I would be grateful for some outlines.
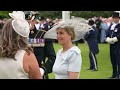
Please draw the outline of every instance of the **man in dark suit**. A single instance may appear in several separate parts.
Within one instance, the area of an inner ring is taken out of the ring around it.
[[[39,24],[39,29],[42,30],[48,31],[49,27],[48,29],[48,24],[45,17],[44,16],[40,16],[39,19],[40,23]]]
[[[96,54],[100,53],[99,52],[98,43],[97,39],[98,31],[96,27],[94,25],[95,22],[93,20],[89,20],[88,24],[92,27],[90,28],[89,32],[87,32],[85,36],[85,40],[87,41],[89,47],[90,53],[89,51],[90,64],[90,68],[87,70],[90,70],[97,71],[98,69],[97,61]]]
[[[120,22],[119,24],[120,16],[120,12],[116,12],[118,11],[112,13],[114,14],[112,15],[113,19],[113,23],[112,23],[107,31],[106,36],[106,42],[110,44],[110,57],[113,71],[112,74],[113,75],[109,78],[120,78]]]
[[[98,17],[95,21],[96,27],[98,31],[98,35],[97,38],[99,44],[100,42],[101,30],[101,25],[102,19],[101,21],[102,16]]]
[[[29,35],[29,42],[32,47],[33,47],[34,53],[38,61],[41,73],[42,73],[44,78],[48,79],[48,74],[52,72],[52,68],[55,61],[56,56],[55,51],[53,45],[53,40],[47,39],[45,39],[43,38],[45,33],[47,30],[44,29],[46,28],[42,28],[39,30],[37,30],[35,26],[35,23],[32,22],[35,22],[35,18],[32,17],[28,19],[28,14],[26,14],[26,19],[31,20],[29,21],[32,25],[30,26],[32,26],[31,31]]]

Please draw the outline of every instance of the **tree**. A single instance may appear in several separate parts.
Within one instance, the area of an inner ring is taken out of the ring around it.
[[[107,18],[108,17],[112,15],[112,11],[70,11],[72,12],[71,15],[71,16],[82,17],[87,19],[88,18],[96,16],[102,16]],[[52,18],[53,19],[58,18],[62,18],[62,11],[37,11],[40,13],[37,17],[41,16],[45,16],[47,18]],[[8,12],[9,13],[13,11],[11,11],[0,11],[0,18],[9,18]]]
[[[70,14],[77,17],[90,18],[95,16],[99,17],[100,16],[106,17],[106,18],[111,16],[112,15],[112,11],[72,11],[72,14]]]
[[[57,18],[61,18],[62,16],[62,11],[39,11],[40,15],[41,16],[45,16],[46,18],[50,18],[54,19]]]
[[[0,11],[0,19],[7,18],[9,18],[8,12],[9,13],[13,11]]]

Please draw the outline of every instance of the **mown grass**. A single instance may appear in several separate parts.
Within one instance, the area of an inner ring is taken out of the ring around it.
[[[108,77],[110,77],[112,73],[112,69],[110,60],[109,49],[109,44],[99,44],[99,54],[97,54],[98,67],[98,71],[95,71],[85,70],[89,68],[89,49],[87,43],[79,43],[78,46],[81,50],[82,60],[82,66],[80,74],[80,79],[108,79]],[[62,46],[56,43],[54,43],[54,46],[56,53],[61,47]],[[52,72],[50,75],[49,73],[49,78],[52,79],[54,78],[54,74]]]

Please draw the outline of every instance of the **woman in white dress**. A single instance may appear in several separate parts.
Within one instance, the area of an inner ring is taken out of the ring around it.
[[[76,39],[75,38],[75,33],[73,28],[68,26],[64,26],[66,27],[58,27],[56,31],[57,31],[57,38],[58,42],[62,45],[62,49],[60,49],[57,53],[55,62],[53,66],[53,72],[55,76],[55,79],[78,79],[81,77],[79,77],[81,69],[82,63],[81,53],[80,49],[76,46],[75,47],[72,43],[72,40]]]
[[[40,72],[38,63],[34,54],[33,53],[31,48],[29,47],[28,46],[28,38],[30,30],[29,31],[30,27],[28,23],[25,19],[24,17],[24,13],[19,11],[17,12],[11,13],[12,19],[7,21],[3,27],[0,39],[0,79],[42,79],[41,73]]]

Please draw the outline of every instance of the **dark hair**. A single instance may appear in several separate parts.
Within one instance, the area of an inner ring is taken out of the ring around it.
[[[89,20],[88,23],[90,26],[94,25],[95,24],[94,20]]]
[[[44,16],[40,16],[39,18],[40,22],[41,20],[45,20],[45,17]]]
[[[27,39],[28,41],[27,37],[23,37],[21,36],[17,33],[15,31],[12,26],[12,20],[9,20],[4,24],[1,35],[0,39],[1,37],[0,42],[0,57],[4,57],[13,58],[15,59],[15,55],[17,52],[17,51],[21,49],[24,50],[29,54],[33,51],[32,48],[31,49],[28,45],[28,43]]]
[[[120,13],[118,12],[113,12],[112,17],[115,18],[120,18]]]

